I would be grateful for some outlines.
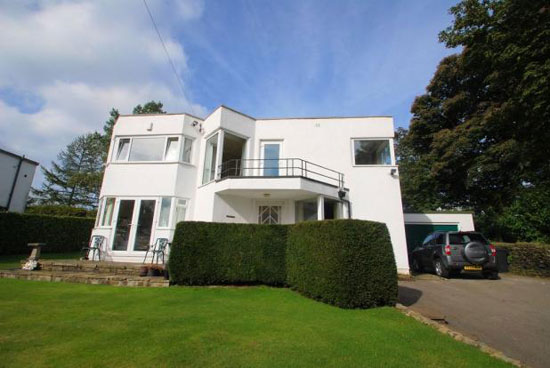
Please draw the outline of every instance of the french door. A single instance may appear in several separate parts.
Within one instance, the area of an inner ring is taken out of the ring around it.
[[[152,230],[156,204],[156,200],[148,199],[120,199],[118,202],[114,237],[112,248],[115,251],[127,252],[129,253],[146,251],[151,241]]]

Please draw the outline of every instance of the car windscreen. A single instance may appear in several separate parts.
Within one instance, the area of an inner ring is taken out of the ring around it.
[[[470,242],[475,241],[479,242],[483,244],[488,244],[487,240],[480,234],[478,233],[455,233],[453,234],[449,234],[449,240],[450,244],[466,244]]]

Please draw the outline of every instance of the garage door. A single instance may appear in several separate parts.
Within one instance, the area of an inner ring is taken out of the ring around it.
[[[405,224],[406,237],[407,241],[407,245],[409,253],[416,247],[419,246],[428,234],[435,231],[458,231],[458,224],[447,224],[443,225],[431,224]]]

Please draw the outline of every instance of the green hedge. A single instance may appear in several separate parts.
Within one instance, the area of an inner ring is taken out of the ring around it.
[[[82,208],[68,206],[62,205],[35,205],[33,206],[28,206],[25,210],[25,214],[35,214],[55,216],[64,216],[79,217],[96,218],[96,210],[89,210]]]
[[[28,243],[37,242],[47,243],[47,246],[42,249],[43,252],[71,252],[80,250],[82,246],[83,242],[88,242],[94,223],[94,219],[73,217],[64,217],[10,213],[0,213],[0,255],[13,254],[25,254],[29,253]]]
[[[250,284],[283,285],[286,279],[285,262],[285,255],[287,226],[226,223],[188,222],[181,222],[177,226],[170,253],[168,265],[170,274],[170,280],[178,284],[191,285],[234,284]]]
[[[287,279],[292,288],[312,298],[344,308],[367,308],[388,305],[394,305],[397,299],[397,271],[391,241],[385,224],[367,221],[353,220],[336,220],[332,221],[306,222],[294,225],[289,231],[287,251]]]
[[[493,244],[498,248],[503,248],[509,251],[508,261],[509,261],[510,272],[524,275],[550,277],[550,245],[538,243],[498,243],[494,242]]]
[[[172,245],[168,265],[172,283],[187,285],[248,284],[287,285],[309,297],[331,304],[346,308],[366,308],[385,305],[394,305],[397,297],[397,272],[390,237],[385,224],[358,220],[330,220],[326,221],[301,223],[296,225],[272,225],[184,222],[178,224]]]

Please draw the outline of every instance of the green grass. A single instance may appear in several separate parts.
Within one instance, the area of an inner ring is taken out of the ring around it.
[[[0,255],[0,269],[5,269],[20,268],[21,266],[20,261],[29,257],[30,251],[29,254],[21,255]],[[73,252],[71,253],[42,253],[40,259],[48,260],[51,259],[77,259],[81,257],[81,252]]]
[[[460,343],[390,308],[363,310],[344,310],[308,299],[288,289],[263,287],[237,288],[201,288],[175,287],[163,289],[143,288],[126,288],[0,279],[0,365],[4,367],[100,367],[104,366],[127,367],[349,367],[440,367],[449,364],[454,367],[503,367],[508,366],[471,347]]]

